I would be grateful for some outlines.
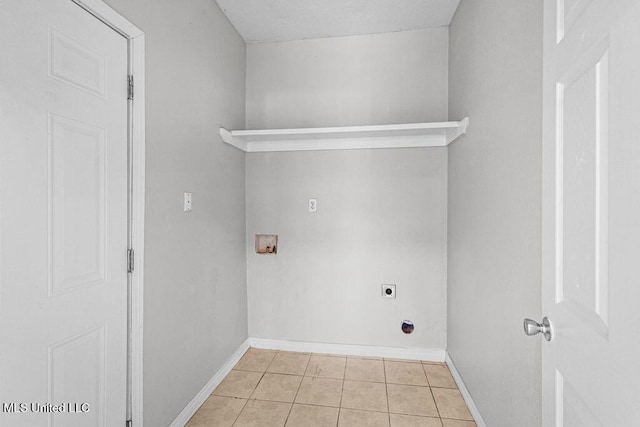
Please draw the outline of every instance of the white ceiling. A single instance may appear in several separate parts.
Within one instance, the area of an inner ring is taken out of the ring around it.
[[[431,28],[449,25],[460,0],[215,0],[246,42],[270,42],[364,34],[370,34]]]

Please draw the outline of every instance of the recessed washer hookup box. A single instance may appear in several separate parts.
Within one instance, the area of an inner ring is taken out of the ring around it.
[[[255,237],[255,249],[256,253],[261,254],[277,254],[278,235],[256,234]]]

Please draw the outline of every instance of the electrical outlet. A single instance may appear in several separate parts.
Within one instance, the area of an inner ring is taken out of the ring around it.
[[[317,199],[309,199],[309,205],[308,203],[309,211],[310,212],[317,212]]]
[[[394,284],[383,284],[382,287],[382,297],[385,298],[390,298],[395,299],[396,297],[396,285]]]

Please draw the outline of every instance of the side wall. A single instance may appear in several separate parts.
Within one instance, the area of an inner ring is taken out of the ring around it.
[[[416,149],[256,153],[247,155],[247,240],[249,331],[252,337],[318,342],[446,349],[446,148]],[[402,123],[445,120],[447,115],[447,28],[434,30],[277,43],[248,45],[247,96],[247,128],[264,128]],[[257,255],[254,249],[255,233],[279,234],[278,255]],[[397,300],[382,299],[381,284],[397,283]],[[400,328],[403,319],[413,320],[417,329],[412,335],[404,335]],[[308,213],[308,198],[317,198],[318,212]]]
[[[542,1],[462,0],[450,27],[449,113],[452,118],[469,115],[471,122],[467,135],[449,147],[448,235],[448,351],[486,422],[489,426],[539,426],[541,422],[540,339],[525,336],[522,330],[523,317],[540,318],[541,171]]]
[[[218,136],[218,127],[243,128],[245,119],[245,44],[212,0],[181,2],[165,0],[106,0],[109,4],[143,30],[146,34],[147,92],[147,171],[145,289],[144,385],[145,425],[162,426],[169,424],[247,337],[245,242],[245,161],[242,153],[222,143]],[[183,192],[193,192],[193,211],[184,214],[182,206]]]

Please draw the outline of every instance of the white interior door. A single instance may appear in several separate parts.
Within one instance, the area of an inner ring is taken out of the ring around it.
[[[640,211],[640,2],[636,0],[545,0],[544,39],[543,231],[543,313],[550,318],[554,334],[552,341],[543,343],[543,426],[588,426],[627,427],[640,425]]]
[[[125,426],[126,411],[127,327],[127,40],[69,0],[4,0],[0,2],[0,252],[0,408],[1,426]],[[62,405],[55,413],[47,404]]]

